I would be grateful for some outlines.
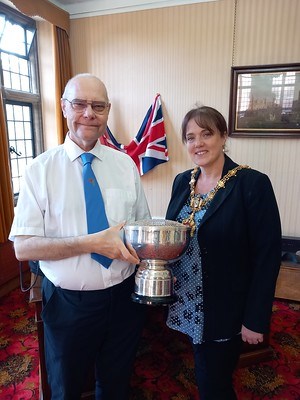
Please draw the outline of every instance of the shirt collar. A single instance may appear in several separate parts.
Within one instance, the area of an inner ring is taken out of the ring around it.
[[[75,142],[71,140],[68,133],[65,138],[64,145],[65,150],[71,162],[80,157],[80,155],[84,153],[84,152]],[[92,148],[89,152],[95,155],[98,159],[103,160],[104,156],[103,146],[101,144],[99,140],[98,139],[93,149]]]

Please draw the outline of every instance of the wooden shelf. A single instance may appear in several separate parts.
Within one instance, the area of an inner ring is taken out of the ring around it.
[[[287,261],[283,261],[281,265],[280,270],[278,277],[276,286],[275,297],[278,298],[295,301],[300,301],[300,264]]]

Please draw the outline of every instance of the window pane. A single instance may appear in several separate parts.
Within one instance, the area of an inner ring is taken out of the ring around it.
[[[19,74],[19,60],[18,58],[14,56],[10,56],[10,71],[15,73],[18,74]]]
[[[282,106],[283,104],[283,109],[291,109],[293,103],[294,93],[294,87],[284,87],[284,92]]]
[[[20,58],[19,59],[19,70],[21,74],[26,75],[28,76],[29,74],[28,68],[28,64],[27,60]]]
[[[282,84],[283,76],[282,74],[277,75],[279,76],[273,77],[272,83],[273,81],[273,85],[280,85]]]
[[[281,90],[282,92],[281,87],[274,87],[273,86],[272,91],[275,95],[275,101],[274,99],[275,104],[280,105],[281,92]]]
[[[31,122],[24,122],[24,138],[27,139],[32,139],[32,135]]]
[[[22,176],[26,167],[26,158],[20,158],[19,161],[19,176]]]
[[[29,92],[30,90],[29,81],[29,77],[25,76],[21,76],[21,90],[24,91]]]
[[[285,78],[285,84],[294,84],[296,79],[295,72],[287,72]]]
[[[11,88],[15,90],[20,90],[21,88],[19,75],[15,74],[11,74]]]
[[[3,70],[3,72],[4,86],[7,88],[12,88],[11,81],[11,77],[9,72]]]
[[[13,119],[13,109],[12,105],[8,105],[10,104],[6,105],[6,111],[7,119],[9,120]]]
[[[33,39],[34,35],[34,31],[30,30],[26,30],[27,46],[27,53],[29,52]]]
[[[21,122],[17,122],[15,123],[16,129],[16,139],[23,139],[24,137],[23,123]]]
[[[2,67],[3,69],[8,70],[9,70],[9,55],[5,53],[1,53]]]
[[[14,178],[13,176],[12,180],[14,193],[19,193],[20,189],[20,184],[19,177]]]
[[[12,159],[11,162],[12,176],[18,176],[18,164],[17,159]]]
[[[16,148],[17,152],[21,155],[20,156],[26,157],[25,142],[22,140],[18,140],[17,145],[17,150]]]
[[[252,79],[251,74],[242,74],[240,78],[240,86],[249,86],[251,85]]]
[[[30,113],[30,109],[27,105],[26,107],[23,107],[23,117],[24,121],[31,121]]]
[[[14,110],[14,119],[18,121],[22,120],[23,119],[22,106],[16,105],[13,106]]]
[[[8,131],[9,140],[13,140],[15,137],[15,125],[13,121],[8,121],[7,125]]]
[[[2,33],[5,26],[5,19],[6,21],[5,15],[1,14],[0,17],[0,32]]]
[[[11,159],[16,159],[17,157],[16,152],[15,154],[17,145],[15,140],[14,139],[9,141],[10,147],[10,151]]]
[[[25,148],[26,156],[29,157],[33,158],[33,145],[32,141],[26,140],[25,143]]]

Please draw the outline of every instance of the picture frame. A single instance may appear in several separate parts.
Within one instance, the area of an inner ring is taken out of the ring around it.
[[[300,63],[292,64],[265,65],[259,66],[235,66],[231,68],[231,79],[229,108],[228,129],[229,136],[236,137],[273,137],[300,138]]]

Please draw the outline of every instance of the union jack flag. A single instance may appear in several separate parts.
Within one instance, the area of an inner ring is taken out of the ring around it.
[[[104,135],[100,137],[100,142],[105,145],[126,153],[133,159],[139,171],[140,175],[143,175],[152,169],[156,166],[169,160],[164,122],[162,111],[161,99],[159,94],[157,94],[153,104],[150,107],[135,138],[128,145],[124,145],[117,142],[112,133],[108,127]]]

